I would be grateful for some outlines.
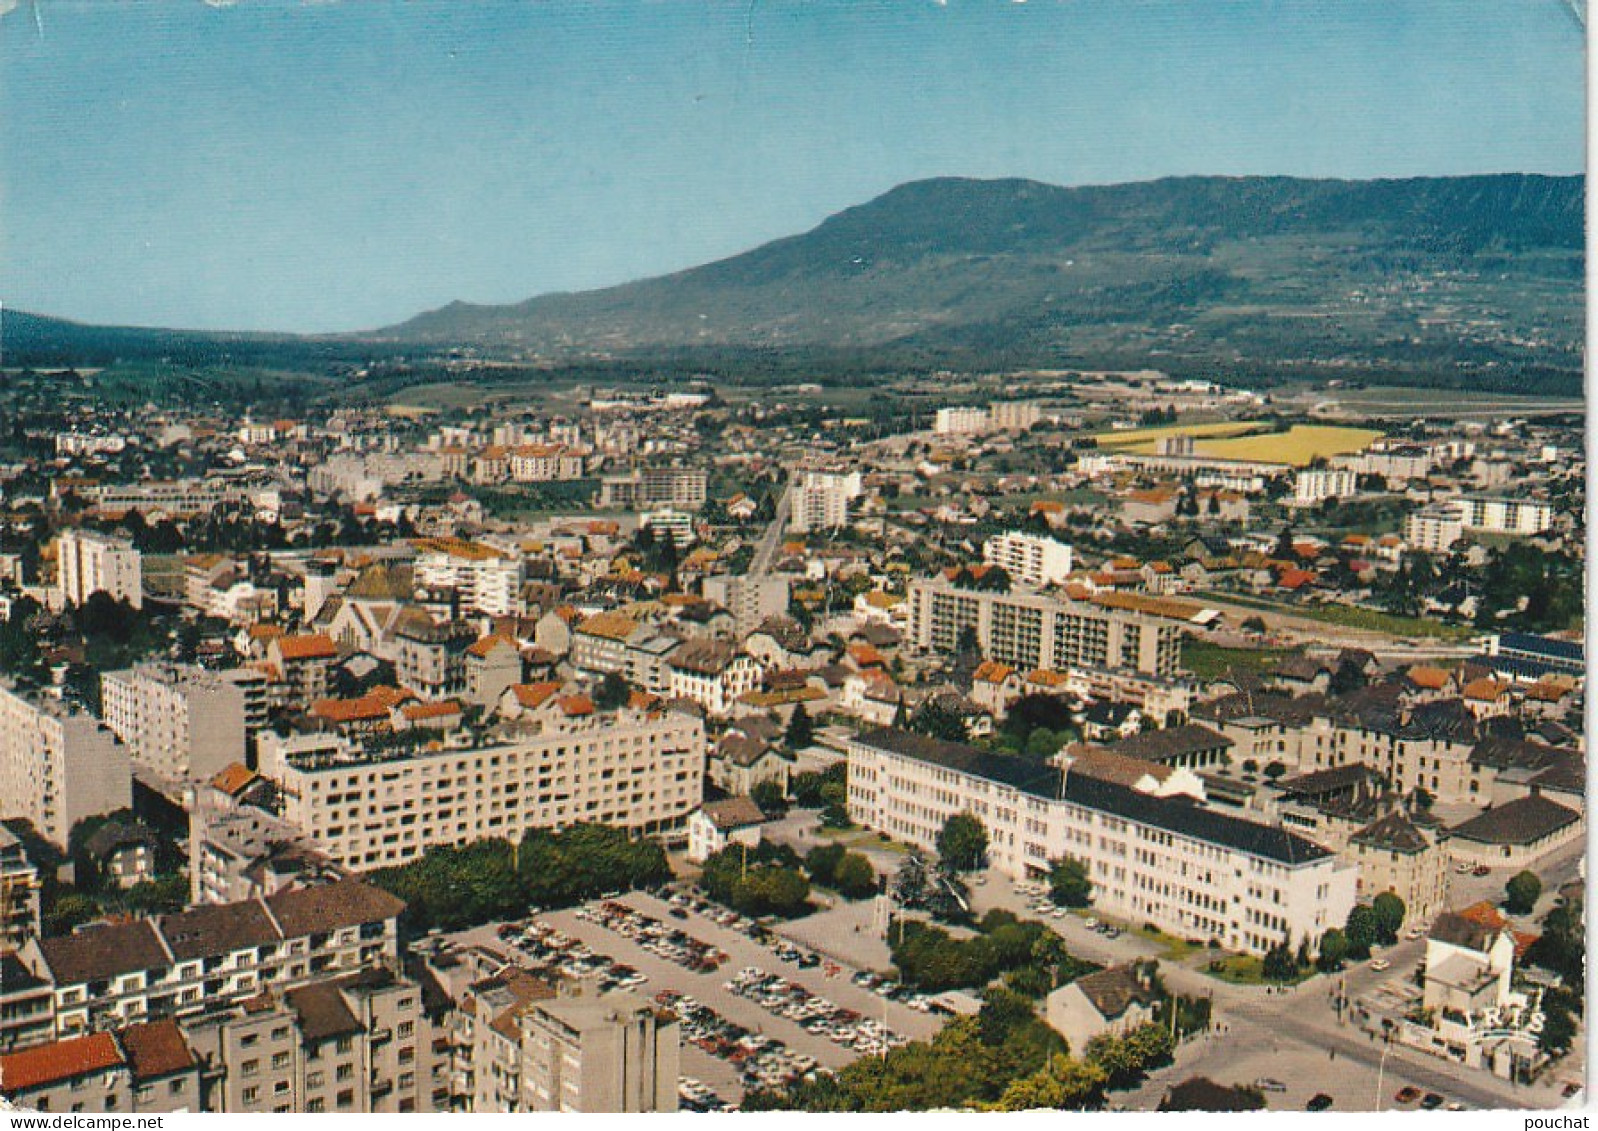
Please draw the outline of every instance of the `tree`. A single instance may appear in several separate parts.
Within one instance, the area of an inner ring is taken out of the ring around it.
[[[1322,937],[1320,944],[1317,965],[1324,972],[1334,971],[1342,968],[1349,953],[1349,940],[1340,928],[1330,928]]]
[[[1041,1069],[1031,1075],[1012,1081],[995,1106],[995,1110],[1007,1112],[1046,1109],[1084,1110],[1101,1106],[1108,1076],[1100,1065],[1075,1059],[1066,1054],[1057,1054]]]
[[[632,689],[625,677],[616,672],[607,672],[601,679],[593,695],[595,706],[602,711],[613,711],[625,706],[630,700]]]
[[[1092,885],[1086,864],[1074,858],[1066,857],[1052,862],[1049,880],[1051,898],[1058,905],[1077,908],[1090,906],[1092,894]]]
[[[892,891],[896,901],[904,907],[918,907],[923,904],[927,890],[928,878],[925,861],[917,854],[911,853],[902,863],[892,882]]]
[[[1401,898],[1392,892],[1383,892],[1375,897],[1372,904],[1372,911],[1375,923],[1376,941],[1383,945],[1391,945],[1396,943],[1406,915],[1406,908]]]
[[[1279,942],[1267,951],[1262,964],[1262,973],[1267,980],[1283,982],[1293,979],[1298,974],[1298,964],[1291,948],[1284,942]]]
[[[845,854],[839,862],[833,874],[832,887],[845,897],[851,899],[861,899],[876,894],[878,890],[878,878],[874,867],[864,855],[850,852]]]
[[[1511,914],[1526,915],[1532,912],[1542,890],[1541,880],[1532,872],[1524,870],[1515,875],[1505,885],[1505,907]]]
[[[769,816],[780,816],[787,811],[787,801],[780,783],[773,779],[767,779],[756,784],[751,791],[751,798],[762,811]]]
[[[838,866],[848,851],[841,844],[825,844],[812,849],[804,858],[805,869],[814,883],[826,886],[832,886]]]
[[[814,725],[804,705],[800,703],[795,708],[788,724],[784,739],[785,745],[791,750],[797,750],[810,745],[814,738]]]
[[[1344,932],[1348,945],[1348,957],[1356,962],[1369,957],[1372,944],[1376,941],[1377,932],[1374,912],[1369,905],[1359,904],[1351,909],[1344,927]]]
[[[946,742],[965,742],[968,737],[966,726],[960,715],[946,707],[942,701],[934,698],[927,701],[909,719],[909,730]]]
[[[970,812],[961,812],[946,819],[936,838],[936,846],[941,862],[954,871],[971,871],[981,868],[985,863],[988,844],[988,834],[980,819]]]

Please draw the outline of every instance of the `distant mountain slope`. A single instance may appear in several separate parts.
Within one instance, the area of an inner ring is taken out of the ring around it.
[[[1356,182],[1264,177],[1197,177],[1102,187],[1061,188],[1029,181],[942,179],[910,183],[830,218],[814,229],[696,269],[598,291],[548,295],[507,307],[453,304],[378,333],[380,338],[518,347],[543,354],[633,354],[698,348],[893,349],[995,360],[1155,360],[1162,354],[1236,364],[1344,361],[1353,365],[1579,366],[1582,327],[1583,179],[1497,175]]]
[[[290,367],[460,345],[577,366],[658,366],[661,373],[706,370],[751,376],[802,372],[849,381],[906,368],[988,370],[1029,365],[1087,368],[1148,367],[1265,382],[1287,376],[1337,376],[1391,383],[1579,393],[1584,341],[1584,178],[1509,174],[1362,182],[1264,177],[1190,177],[1102,187],[1064,188],[1023,180],[936,179],[906,184],[828,219],[814,229],[705,266],[602,290],[547,295],[504,307],[455,303],[375,333],[305,337],[97,327],[6,311],[3,338],[6,364],[100,364],[117,357],[248,360]]]

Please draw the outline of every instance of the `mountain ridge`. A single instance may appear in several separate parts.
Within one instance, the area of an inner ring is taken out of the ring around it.
[[[87,337],[108,353],[120,348],[262,351],[288,343],[328,356],[462,345],[552,363],[676,361],[734,371],[743,362],[798,367],[839,363],[856,372],[897,368],[1157,367],[1186,372],[1390,376],[1400,382],[1513,385],[1524,376],[1579,388],[1584,337],[1584,177],[1513,173],[1367,180],[1250,176],[1171,177],[1123,184],[1063,187],[1023,178],[941,177],[901,184],[799,232],[699,266],[589,291],[547,293],[504,306],[453,302],[376,331],[306,337],[84,327],[43,319],[17,332],[7,311],[6,349]]]

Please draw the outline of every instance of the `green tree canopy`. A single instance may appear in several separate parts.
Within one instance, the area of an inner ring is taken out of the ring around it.
[[[946,819],[936,838],[936,847],[941,861],[950,868],[957,871],[971,871],[984,867],[988,842],[988,834],[980,819],[970,812],[961,812]]]
[[[1542,891],[1542,883],[1538,876],[1529,870],[1523,870],[1515,875],[1505,885],[1505,907],[1511,914],[1526,915],[1532,912]]]
[[[1372,902],[1372,910],[1375,923],[1376,941],[1383,945],[1391,945],[1396,943],[1406,915],[1406,908],[1401,898],[1392,892],[1384,892],[1377,895]]]
[[[1092,895],[1092,884],[1086,864],[1074,858],[1064,857],[1051,863],[1049,881],[1051,897],[1056,904],[1068,907],[1080,908],[1089,906]]]

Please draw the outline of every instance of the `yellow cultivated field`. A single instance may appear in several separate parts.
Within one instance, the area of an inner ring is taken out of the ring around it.
[[[1255,461],[1304,467],[1316,459],[1362,451],[1384,435],[1377,431],[1357,428],[1311,425],[1294,425],[1286,432],[1201,440],[1195,446],[1197,454],[1214,458]]]
[[[1154,444],[1162,438],[1180,435],[1198,438],[1206,437],[1215,438],[1240,436],[1265,428],[1267,424],[1257,421],[1228,421],[1199,424],[1176,425],[1099,433],[1093,437],[1100,447],[1127,448],[1135,444],[1142,454],[1152,454]]]

